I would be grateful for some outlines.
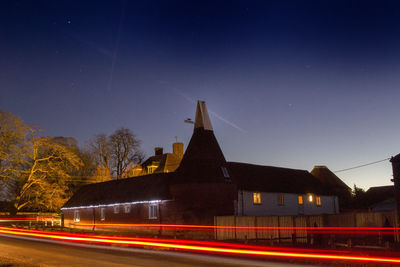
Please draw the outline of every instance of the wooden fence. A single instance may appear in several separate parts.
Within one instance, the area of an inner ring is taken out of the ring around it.
[[[399,233],[393,229],[388,232],[383,233],[378,230],[374,232],[365,233],[360,230],[349,231],[345,235],[327,231],[316,231],[298,230],[298,227],[393,227],[397,225],[396,217],[394,211],[386,212],[358,212],[329,215],[297,216],[217,216],[214,218],[215,232],[215,240],[267,240],[282,243],[286,242],[315,244],[317,242],[332,243],[336,242],[349,243],[358,244],[383,245],[385,241],[394,242],[400,242]]]
[[[44,212],[20,212],[13,216],[12,217],[16,219],[5,220],[4,223],[12,225],[24,227],[24,226],[35,227],[41,226],[42,227],[62,227],[62,219],[60,214],[47,212],[43,213]],[[4,212],[0,214],[0,218],[7,218],[11,217],[9,213]]]

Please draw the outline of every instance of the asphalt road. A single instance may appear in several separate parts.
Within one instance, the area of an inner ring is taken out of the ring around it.
[[[107,266],[155,266],[159,267],[188,266],[266,266],[274,267],[295,266],[306,266],[295,264],[271,262],[224,257],[165,251],[160,251],[122,247],[114,247],[93,245],[64,243],[59,241],[44,242],[35,240],[30,238],[24,239],[18,239],[11,237],[0,235],[0,259],[12,259],[19,265],[27,266],[31,265],[38,266],[94,266],[98,267]]]

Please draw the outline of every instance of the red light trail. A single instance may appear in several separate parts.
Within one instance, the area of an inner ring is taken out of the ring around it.
[[[177,230],[200,231],[212,231],[216,230],[221,231],[229,231],[234,230],[237,232],[257,231],[257,233],[270,233],[276,231],[291,233],[295,232],[299,234],[305,233],[310,234],[344,234],[367,235],[393,235],[393,232],[400,230],[398,227],[295,227],[297,226],[289,227],[269,227],[233,226],[223,226],[201,225],[192,225],[170,224],[134,224],[106,223],[92,224],[76,223],[77,226],[93,227],[100,228],[134,228],[157,229],[159,228]]]
[[[0,233],[12,235],[60,240],[67,241],[92,243],[126,245],[151,247],[156,248],[163,248],[197,252],[208,252],[212,253],[238,255],[276,257],[308,259],[333,260],[384,263],[393,263],[400,264],[400,258],[373,257],[358,255],[329,254],[325,253],[316,253],[316,251],[308,250],[310,252],[280,251],[271,251],[268,247],[239,245],[235,245],[229,246],[225,243],[198,241],[140,238],[118,237],[95,235],[74,234],[68,233],[31,230],[18,229],[7,227],[0,227]],[[307,251],[305,248],[301,251]]]
[[[259,226],[260,227],[252,226],[224,226],[202,225],[193,225],[171,224],[124,224],[104,223],[92,224],[76,223],[76,225],[85,226],[91,226],[95,225],[96,227],[101,226],[114,226],[137,227],[153,227],[176,228],[182,228],[217,229],[237,229],[254,230],[258,230],[258,229],[262,230],[266,229],[267,230],[277,230],[275,229],[284,230],[289,230],[293,229],[300,230],[392,230],[392,231],[396,230],[400,230],[400,227],[298,227],[294,226],[276,227],[271,227],[265,226],[267,227]]]

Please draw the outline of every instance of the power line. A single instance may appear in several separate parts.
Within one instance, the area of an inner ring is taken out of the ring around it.
[[[376,161],[369,163],[357,166],[344,169],[336,171],[333,172],[336,173],[350,170],[363,167],[375,164],[388,160],[390,160],[390,158],[386,158],[378,161]]]

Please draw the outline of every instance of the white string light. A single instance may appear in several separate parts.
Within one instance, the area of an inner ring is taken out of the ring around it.
[[[149,201],[141,201],[129,202],[119,203],[107,204],[91,205],[87,206],[69,207],[62,207],[61,210],[75,209],[92,208],[106,207],[122,205],[126,205],[145,204],[156,204],[162,202],[162,200],[151,200]]]

